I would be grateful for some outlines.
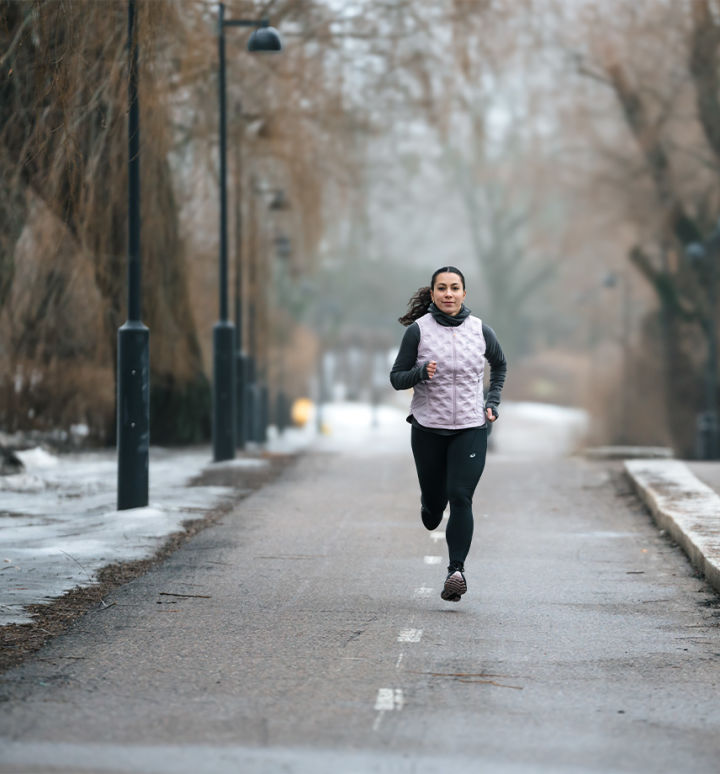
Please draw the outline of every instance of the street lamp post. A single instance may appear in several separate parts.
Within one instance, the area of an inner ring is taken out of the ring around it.
[[[699,459],[711,460],[720,458],[720,429],[718,420],[717,403],[718,377],[717,373],[718,365],[717,324],[716,316],[717,304],[717,271],[716,264],[720,250],[720,221],[715,230],[704,243],[694,242],[687,247],[686,254],[689,260],[706,264],[708,269],[707,284],[708,309],[707,320],[707,341],[708,347],[705,380],[704,410],[698,414],[696,421],[696,453]]]
[[[245,397],[245,408],[248,418],[248,440],[258,443],[266,443],[270,411],[270,398],[268,382],[267,341],[267,329],[261,343],[259,333],[260,322],[257,318],[258,310],[259,287],[265,286],[258,278],[258,270],[260,262],[261,245],[256,204],[254,197],[251,201],[250,227],[251,231],[250,247],[249,288],[250,292],[248,333],[249,351],[244,363],[248,380],[244,391]],[[283,211],[291,208],[283,189],[261,186],[253,179],[251,183],[251,192],[259,197],[271,196],[268,206],[271,211]],[[266,309],[269,298],[265,297],[261,302],[261,308]],[[270,321],[264,320],[263,323],[266,328]]]
[[[229,26],[256,27],[248,40],[247,49],[252,52],[282,51],[282,43],[276,30],[268,25],[267,20],[224,20],[225,3],[218,3],[219,109],[220,234],[219,243],[219,319],[213,329],[213,457],[215,462],[230,459],[235,456],[237,399],[236,392],[235,345],[235,328],[228,318],[228,257],[227,253],[228,235],[227,212],[227,142],[226,85],[225,28]]]
[[[258,441],[264,444],[267,440],[267,431],[270,424],[270,413],[269,360],[269,343],[270,339],[268,329],[265,333],[264,362],[259,392],[260,398],[260,424],[258,430]],[[272,196],[269,206],[270,211],[277,213],[289,210],[290,206],[284,190],[280,188],[271,188],[267,189],[259,188],[257,192],[263,194],[268,194]],[[286,237],[276,237],[275,242],[276,257],[282,260],[289,258],[290,243]],[[271,325],[270,321],[266,319],[266,325]],[[265,298],[265,304],[269,303],[269,299]]]
[[[278,342],[278,378],[275,405],[275,422],[279,434],[283,434],[289,423],[289,404],[285,390],[285,337],[281,336]],[[286,271],[286,265],[289,261],[292,253],[292,247],[290,239],[282,233],[275,237],[275,245],[276,255],[279,261],[283,278]],[[280,289],[284,283],[278,279],[275,284]],[[285,298],[280,298],[282,304]]]
[[[248,353],[245,365],[247,380],[243,392],[245,401],[244,406],[248,419],[247,424],[247,441],[258,442],[260,434],[259,428],[260,418],[259,386],[257,382],[257,308],[256,303],[258,288],[257,266],[258,260],[258,247],[257,238],[258,230],[255,199],[252,195],[250,199],[249,230],[248,283]],[[254,177],[251,181],[250,189],[253,194],[257,193]]]
[[[136,10],[135,0],[128,0],[128,46],[129,50],[128,185],[128,319],[118,332],[117,375],[117,428],[118,474],[117,503],[118,510],[147,506],[149,480],[149,330],[141,321],[140,198],[138,69]]]
[[[226,112],[226,82],[224,22],[224,4],[220,2],[218,19],[219,87],[219,163],[220,171],[219,300],[219,319],[213,329],[213,453],[215,462],[233,458],[235,453],[235,372],[233,361],[235,334],[234,326],[228,319],[228,295],[227,291],[228,269],[227,244],[228,240],[227,215]]]
[[[628,428],[629,424],[629,402],[625,393],[629,389],[630,371],[630,337],[631,315],[631,298],[629,280],[624,273],[609,272],[605,277],[602,283],[605,288],[612,289],[620,285],[622,311],[621,318],[621,332],[620,339],[622,350],[621,379],[624,389],[623,393],[620,397],[620,411],[619,418],[620,426],[617,439],[618,444],[624,445],[629,442]]]
[[[236,372],[236,448],[244,449],[249,439],[249,414],[247,410],[246,391],[248,383],[248,358],[244,350],[243,319],[244,271],[243,260],[243,173],[242,142],[237,138],[234,143],[235,167],[235,218],[236,236],[235,284],[234,295],[236,338],[235,368]],[[242,113],[239,105],[235,112]]]

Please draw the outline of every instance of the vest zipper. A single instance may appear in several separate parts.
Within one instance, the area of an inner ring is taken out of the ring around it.
[[[456,361],[455,338],[455,330],[453,327],[452,332],[452,353],[453,375],[453,417],[452,422],[453,426],[457,424],[456,415]]]

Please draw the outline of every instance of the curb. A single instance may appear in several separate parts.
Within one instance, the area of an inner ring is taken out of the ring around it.
[[[673,451],[670,447],[614,445],[616,446],[608,446],[590,447],[585,449],[584,453],[587,458],[594,459],[630,459],[673,458]]]
[[[701,572],[716,591],[720,593],[720,496],[696,477],[685,464],[677,460],[666,460],[647,459],[625,461],[624,467],[638,494],[651,512],[657,524],[669,534],[683,549],[696,569]]]

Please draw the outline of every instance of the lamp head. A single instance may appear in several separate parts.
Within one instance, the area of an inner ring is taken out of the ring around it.
[[[282,51],[283,47],[282,40],[279,33],[274,27],[268,26],[267,20],[262,25],[252,32],[248,40],[247,47],[248,51],[258,53],[269,53]]]

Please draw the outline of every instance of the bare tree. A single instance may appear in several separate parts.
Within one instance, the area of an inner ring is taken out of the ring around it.
[[[693,340],[699,332],[707,341],[717,324],[708,303],[707,285],[712,275],[707,264],[692,264],[685,259],[688,245],[701,241],[712,229],[720,205],[717,171],[720,160],[717,65],[720,30],[708,0],[697,0],[680,5],[641,3],[621,7],[612,20],[597,6],[587,19],[588,50],[577,58],[580,73],[613,94],[629,139],[635,144],[635,160],[631,149],[616,145],[613,159],[606,157],[606,162],[632,172],[635,179],[617,174],[614,182],[635,197],[625,214],[634,219],[637,235],[627,257],[654,290],[659,307],[656,323],[645,327],[645,333],[658,338],[664,362],[666,417],[674,444],[682,453],[692,454],[695,407],[701,403],[701,372],[706,367]],[[634,45],[642,38],[643,46]]]
[[[3,171],[17,203],[36,197],[60,220],[78,252],[89,258],[102,299],[103,328],[110,364],[115,365],[116,330],[124,319],[126,234],[127,162],[125,117],[126,93],[126,3],[14,2],[6,0],[1,7],[4,69],[0,135],[3,158],[10,163]],[[182,246],[178,238],[177,209],[167,157],[167,132],[161,119],[144,123],[142,152],[143,194],[144,318],[153,332],[152,385],[153,436],[157,440],[190,440],[206,436],[209,429],[209,403],[198,343],[190,311]],[[141,78],[142,105],[146,116],[162,114],[163,97],[152,68],[158,40],[177,23],[172,4],[160,2],[141,4],[140,26],[143,63]],[[28,214],[16,203],[8,215],[17,225],[3,245],[4,277],[11,276],[13,237]],[[62,274],[49,270],[47,280],[61,296]],[[106,435],[112,436],[114,425],[112,413],[107,415]],[[188,414],[177,411],[187,405]]]
[[[32,363],[38,379],[50,385],[49,363],[66,351],[48,329],[60,327],[55,314],[70,317],[76,304],[96,304],[99,316],[94,325],[64,326],[66,336],[84,338],[85,344],[63,357],[67,387],[92,401],[104,394],[104,428],[92,430],[110,438],[113,432],[112,388],[101,391],[74,382],[79,351],[112,380],[117,329],[125,315],[127,21],[125,0],[62,2],[58,0],[1,0],[0,11],[1,68],[0,161],[8,194],[0,204],[0,300],[3,323],[15,338],[4,338],[9,367],[3,376],[5,393],[11,396],[17,383],[13,372],[23,363]],[[190,441],[209,434],[209,394],[205,369],[208,358],[206,323],[215,315],[217,227],[217,53],[215,8],[204,2],[173,3],[166,0],[140,0],[139,5],[142,193],[143,319],[151,330],[151,424],[153,441]],[[228,2],[228,18],[258,18],[267,15],[290,32],[289,42],[282,57],[253,57],[243,51],[248,31],[234,30],[231,45],[238,55],[229,57],[229,103],[241,106],[231,121],[245,148],[245,168],[232,173],[285,189],[293,207],[292,276],[311,269],[328,220],[338,218],[350,205],[354,174],[359,164],[352,137],[363,125],[361,114],[344,103],[344,84],[335,66],[342,57],[343,30],[333,26],[334,13],[321,5],[277,0],[261,8],[246,0]],[[25,254],[45,246],[32,279],[15,271],[21,236],[27,234]],[[4,421],[38,425],[40,412],[16,412],[4,407]],[[78,267],[89,267],[96,296],[72,281]],[[66,421],[66,401],[59,397],[56,411],[44,408],[42,422]],[[40,239],[43,232],[63,235],[59,240]],[[261,325],[271,317],[263,303]]]

